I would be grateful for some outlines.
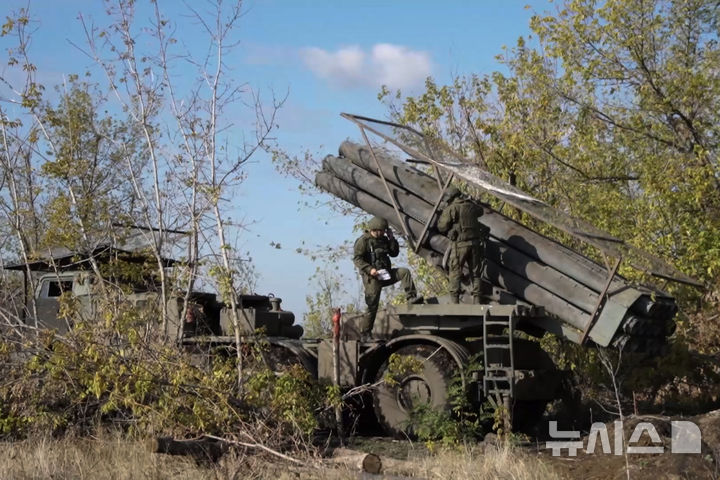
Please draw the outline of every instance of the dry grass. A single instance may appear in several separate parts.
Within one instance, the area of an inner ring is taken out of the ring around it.
[[[127,480],[144,479],[148,480],[216,478],[211,469],[198,465],[190,459],[150,454],[145,448],[142,442],[125,440],[117,438],[67,439],[60,440],[44,438],[27,440],[22,442],[5,443],[0,446],[0,478],[18,480],[42,479],[65,480],[93,480],[98,479]]]
[[[464,479],[482,480],[486,479],[529,480],[550,480],[562,478],[548,466],[535,457],[528,454],[521,450],[505,445],[489,446],[482,450],[478,448],[461,452],[448,451],[422,459],[418,464],[418,470],[414,474],[424,478],[441,480]]]
[[[0,448],[0,478],[17,480],[42,479],[64,480],[74,479],[103,480],[108,479],[117,480],[214,479],[218,480],[271,478],[277,480],[384,478],[380,476],[363,475],[343,467],[324,466],[316,459],[307,459],[307,467],[300,467],[283,462],[279,463],[267,457],[227,455],[217,464],[200,464],[188,458],[148,453],[143,442],[125,440],[119,437],[109,436],[105,438],[62,439],[41,439],[3,444]],[[506,447],[487,448],[484,453],[479,449],[463,452],[444,452],[409,461],[386,463],[386,478],[467,479],[507,479],[528,480],[561,478],[539,460],[520,451]]]

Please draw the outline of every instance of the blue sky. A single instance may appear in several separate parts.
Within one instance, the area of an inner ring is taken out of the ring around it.
[[[512,48],[519,36],[528,36],[530,16],[557,8],[548,0],[405,1],[377,0],[246,0],[236,36],[241,42],[226,60],[238,81],[246,82],[268,99],[272,93],[289,96],[279,116],[278,144],[287,152],[301,154],[306,150],[322,155],[335,153],[343,139],[361,140],[358,128],[340,116],[341,111],[379,118],[387,117],[385,108],[376,98],[382,84],[409,94],[418,94],[427,75],[444,84],[456,75],[480,74],[502,69],[495,59],[505,45]],[[305,297],[317,289],[309,279],[317,265],[295,249],[338,243],[354,238],[351,219],[325,209],[300,208],[297,182],[277,174],[266,154],[259,154],[248,167],[248,178],[233,194],[237,215],[252,223],[239,239],[238,247],[251,252],[259,275],[257,293],[272,293],[283,298],[283,306],[300,317],[306,309]],[[105,21],[101,0],[5,0],[6,11],[28,6],[40,21],[33,36],[32,54],[41,80],[51,83],[62,78],[62,74],[82,72],[92,62],[70,43],[84,44],[78,13],[101,24]],[[185,21],[180,16],[183,4],[178,0],[159,0],[160,7],[172,20]],[[337,267],[351,278],[350,292],[356,294],[360,290],[349,260]],[[184,26],[182,40],[193,45],[193,26]],[[202,9],[208,4],[201,0],[189,4]],[[270,245],[279,242],[281,249]],[[235,127],[243,127],[240,119]]]

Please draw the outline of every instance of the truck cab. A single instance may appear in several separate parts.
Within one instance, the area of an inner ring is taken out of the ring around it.
[[[59,334],[66,333],[72,326],[68,320],[59,316],[60,300],[63,295],[71,295],[77,300],[82,315],[91,315],[93,311],[92,292],[96,281],[94,276],[91,272],[81,271],[72,271],[44,274],[38,280],[34,295],[34,299],[37,311],[38,327],[56,330]],[[27,310],[32,313],[32,306],[28,300]]]

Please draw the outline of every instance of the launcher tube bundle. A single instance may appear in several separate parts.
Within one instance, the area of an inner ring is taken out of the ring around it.
[[[483,204],[485,213],[479,220],[490,229],[491,235],[486,248],[487,264],[484,279],[494,286],[509,292],[518,299],[544,308],[548,316],[538,321],[537,327],[579,343],[586,337],[601,346],[612,346],[629,351],[653,351],[661,348],[671,331],[677,307],[673,298],[655,289],[631,284],[619,275],[608,275],[608,269],[577,252],[540,234]],[[417,253],[441,270],[448,272],[444,263],[451,241],[434,228],[434,208],[443,191],[441,183],[431,176],[382,151],[351,142],[343,142],[337,156],[328,155],[315,179],[319,187],[369,213],[386,218],[395,229],[422,241],[416,248]]]

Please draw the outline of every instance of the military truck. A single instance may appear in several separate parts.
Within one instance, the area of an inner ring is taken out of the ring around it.
[[[148,261],[148,257],[137,250],[129,249],[125,246],[117,247],[108,241],[95,246],[92,250],[83,252],[72,251],[63,247],[56,247],[29,263],[6,264],[3,269],[23,272],[25,281],[25,297],[20,304],[14,306],[18,317],[26,323],[52,330],[62,334],[73,328],[69,321],[58,315],[60,307],[60,297],[64,294],[74,297],[80,315],[85,318],[93,318],[97,312],[97,278],[91,267],[89,258],[93,258],[99,265],[108,265],[119,260],[133,264],[142,264]],[[154,273],[149,273],[134,285],[130,285],[134,291],[126,298],[134,305],[143,307],[157,302],[158,295],[152,286],[156,280]],[[28,291],[28,273],[36,275],[34,292]],[[171,267],[175,261],[165,258],[162,263],[167,267]]]
[[[379,311],[370,341],[361,341],[358,315],[340,319],[335,339],[306,339],[293,314],[282,309],[281,299],[268,295],[239,295],[237,304],[241,342],[256,342],[258,331],[270,350],[268,357],[276,365],[299,363],[318,379],[338,384],[345,392],[370,385],[373,409],[380,424],[391,435],[406,430],[414,406],[427,402],[435,409],[450,409],[452,382],[459,382],[475,407],[489,399],[513,412],[516,425],[538,419],[547,402],[558,396],[561,377],[547,353],[528,337],[551,333],[581,345],[609,347],[655,355],[661,353],[671,332],[677,307],[673,297],[651,286],[632,284],[617,273],[623,260],[661,278],[693,284],[698,283],[664,263],[583,222],[568,217],[452,154],[444,146],[406,126],[343,114],[359,126],[366,145],[344,142],[336,155],[328,155],[314,181],[322,189],[369,213],[386,218],[416,253],[445,273],[450,242],[434,228],[437,215],[446,200],[445,191],[454,177],[599,249],[605,255],[616,259],[614,264],[601,265],[584,255],[542,235],[483,203],[485,213],[480,219],[490,230],[484,279],[488,303],[476,305],[465,295],[461,304],[451,304],[448,297],[430,298],[425,304],[389,306]],[[167,300],[170,327],[180,338],[180,345],[201,359],[219,352],[232,352],[236,344],[232,311],[212,293],[192,293],[190,305],[184,310],[180,297]],[[51,271],[40,278],[35,294],[39,324],[63,331],[72,327],[57,319],[58,296],[70,290],[91,315],[93,274],[78,264],[76,253],[33,264],[33,269]],[[423,367],[394,374],[395,382],[384,382],[393,353],[416,358]],[[129,297],[136,303],[157,301],[158,294],[140,289]],[[369,135],[378,136],[382,142],[370,142]],[[410,164],[396,155],[409,157]],[[396,147],[393,155],[386,146]]]

